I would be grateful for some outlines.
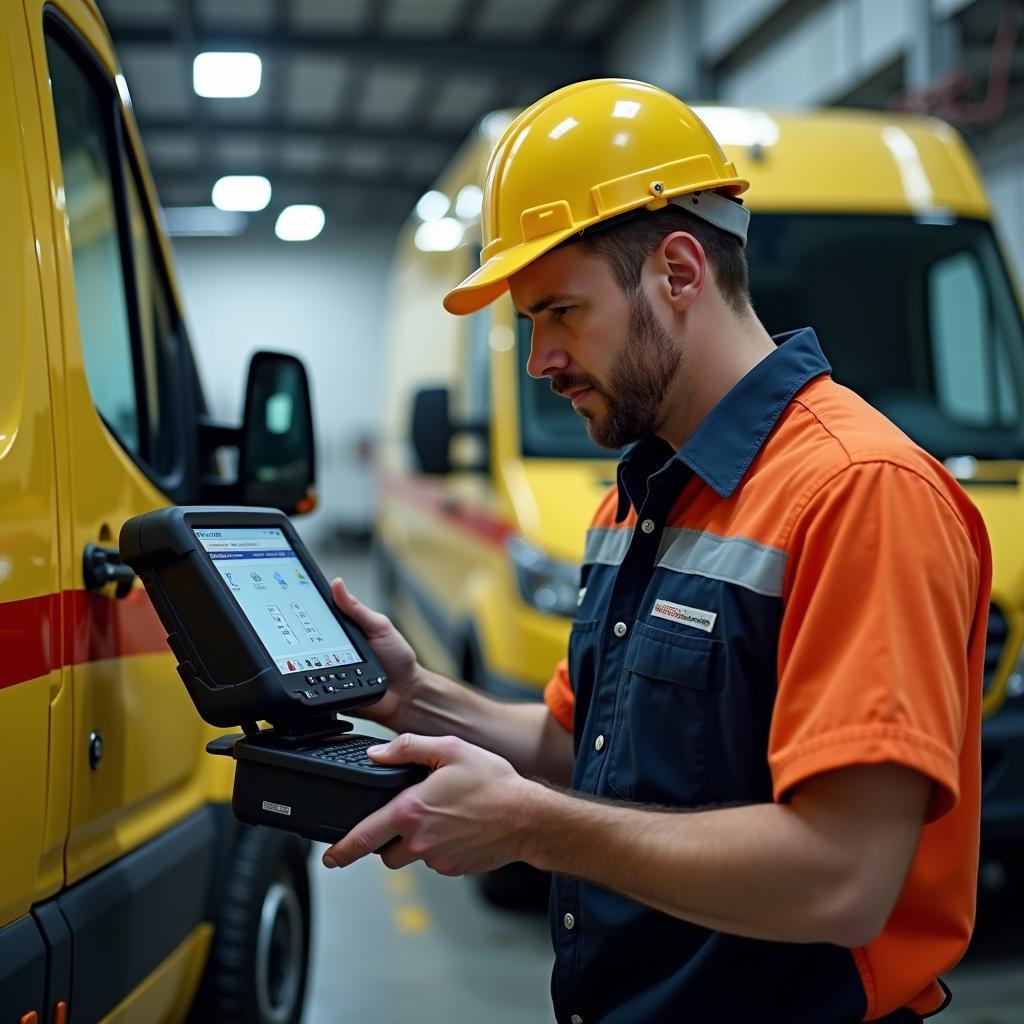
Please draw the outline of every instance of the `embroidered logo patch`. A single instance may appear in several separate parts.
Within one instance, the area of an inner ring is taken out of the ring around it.
[[[674,603],[661,599],[657,599],[650,615],[657,617],[684,624],[708,632],[712,631],[718,614]]]

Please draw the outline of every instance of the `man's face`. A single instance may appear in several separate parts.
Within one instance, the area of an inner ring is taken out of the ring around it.
[[[517,310],[534,320],[527,371],[536,378],[549,377],[553,392],[566,397],[586,420],[588,433],[595,444],[614,449],[659,431],[667,388],[680,367],[680,352],[658,320],[642,289],[628,295],[618,285],[607,262],[576,244],[546,254],[510,279],[510,290]]]

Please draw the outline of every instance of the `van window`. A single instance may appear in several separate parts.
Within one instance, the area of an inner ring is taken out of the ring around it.
[[[80,332],[87,377],[95,405],[106,423],[125,447],[138,454],[140,447],[140,431],[125,279],[122,267],[114,189],[109,127],[113,109],[111,99],[99,94],[67,51],[51,37],[47,39],[47,53],[63,170],[65,207],[69,228]]]
[[[151,233],[134,171],[124,159],[136,287],[138,292],[139,334],[143,371],[148,442],[147,462],[162,476],[168,476],[178,467],[181,450],[181,389],[174,386],[178,380],[179,348],[172,305],[165,284],[159,250]]]
[[[169,494],[182,484],[185,433],[181,405],[188,377],[182,370],[182,338],[135,169],[121,141],[123,135],[115,89],[90,63],[88,55],[66,36],[56,19],[48,19],[46,46],[61,159],[80,333],[87,380],[96,408],[115,437]]]
[[[967,250],[941,258],[933,264],[928,275],[930,333],[935,359],[937,400],[943,412],[953,420],[980,427],[1007,426],[1016,419],[1018,412],[1009,363],[991,315],[987,290],[977,258]]]
[[[858,392],[938,459],[969,455],[977,458],[1014,459],[1024,457],[1024,324],[990,226],[983,221],[937,217],[754,213],[747,246],[752,300],[758,315],[772,334],[807,326],[815,328],[836,380]]]

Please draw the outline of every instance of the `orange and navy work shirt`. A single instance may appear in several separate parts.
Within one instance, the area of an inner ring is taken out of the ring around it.
[[[951,475],[882,415],[833,379],[813,330],[805,329],[775,338],[778,347],[725,395],[679,452],[653,437],[631,446],[620,461],[617,483],[596,512],[586,543],[579,608],[567,654],[544,693],[551,712],[575,736],[574,790],[613,799],[681,807],[785,800],[808,778],[851,765],[898,763],[932,781],[925,825],[905,884],[883,932],[864,948],[762,941],[700,928],[587,882],[559,877],[553,885],[551,925],[556,955],[552,984],[557,1020],[615,1024],[670,1020],[846,1024],[883,1018],[904,1007],[926,1015],[944,1002],[938,976],[958,961],[968,944],[974,917],[980,810],[980,704],[991,569],[987,536],[980,515]]]

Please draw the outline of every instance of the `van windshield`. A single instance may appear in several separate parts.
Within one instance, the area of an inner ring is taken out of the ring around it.
[[[919,218],[900,216],[754,214],[748,245],[751,291],[756,312],[772,335],[806,325],[815,328],[836,380],[861,394],[933,455],[941,459],[959,456],[995,459],[1024,458],[1024,329],[1012,287],[988,224],[942,216]],[[521,427],[524,454],[551,457],[614,456],[589,442],[582,420],[567,401],[552,394],[547,381],[533,381],[524,373],[531,325],[523,320],[519,328],[521,379]]]

